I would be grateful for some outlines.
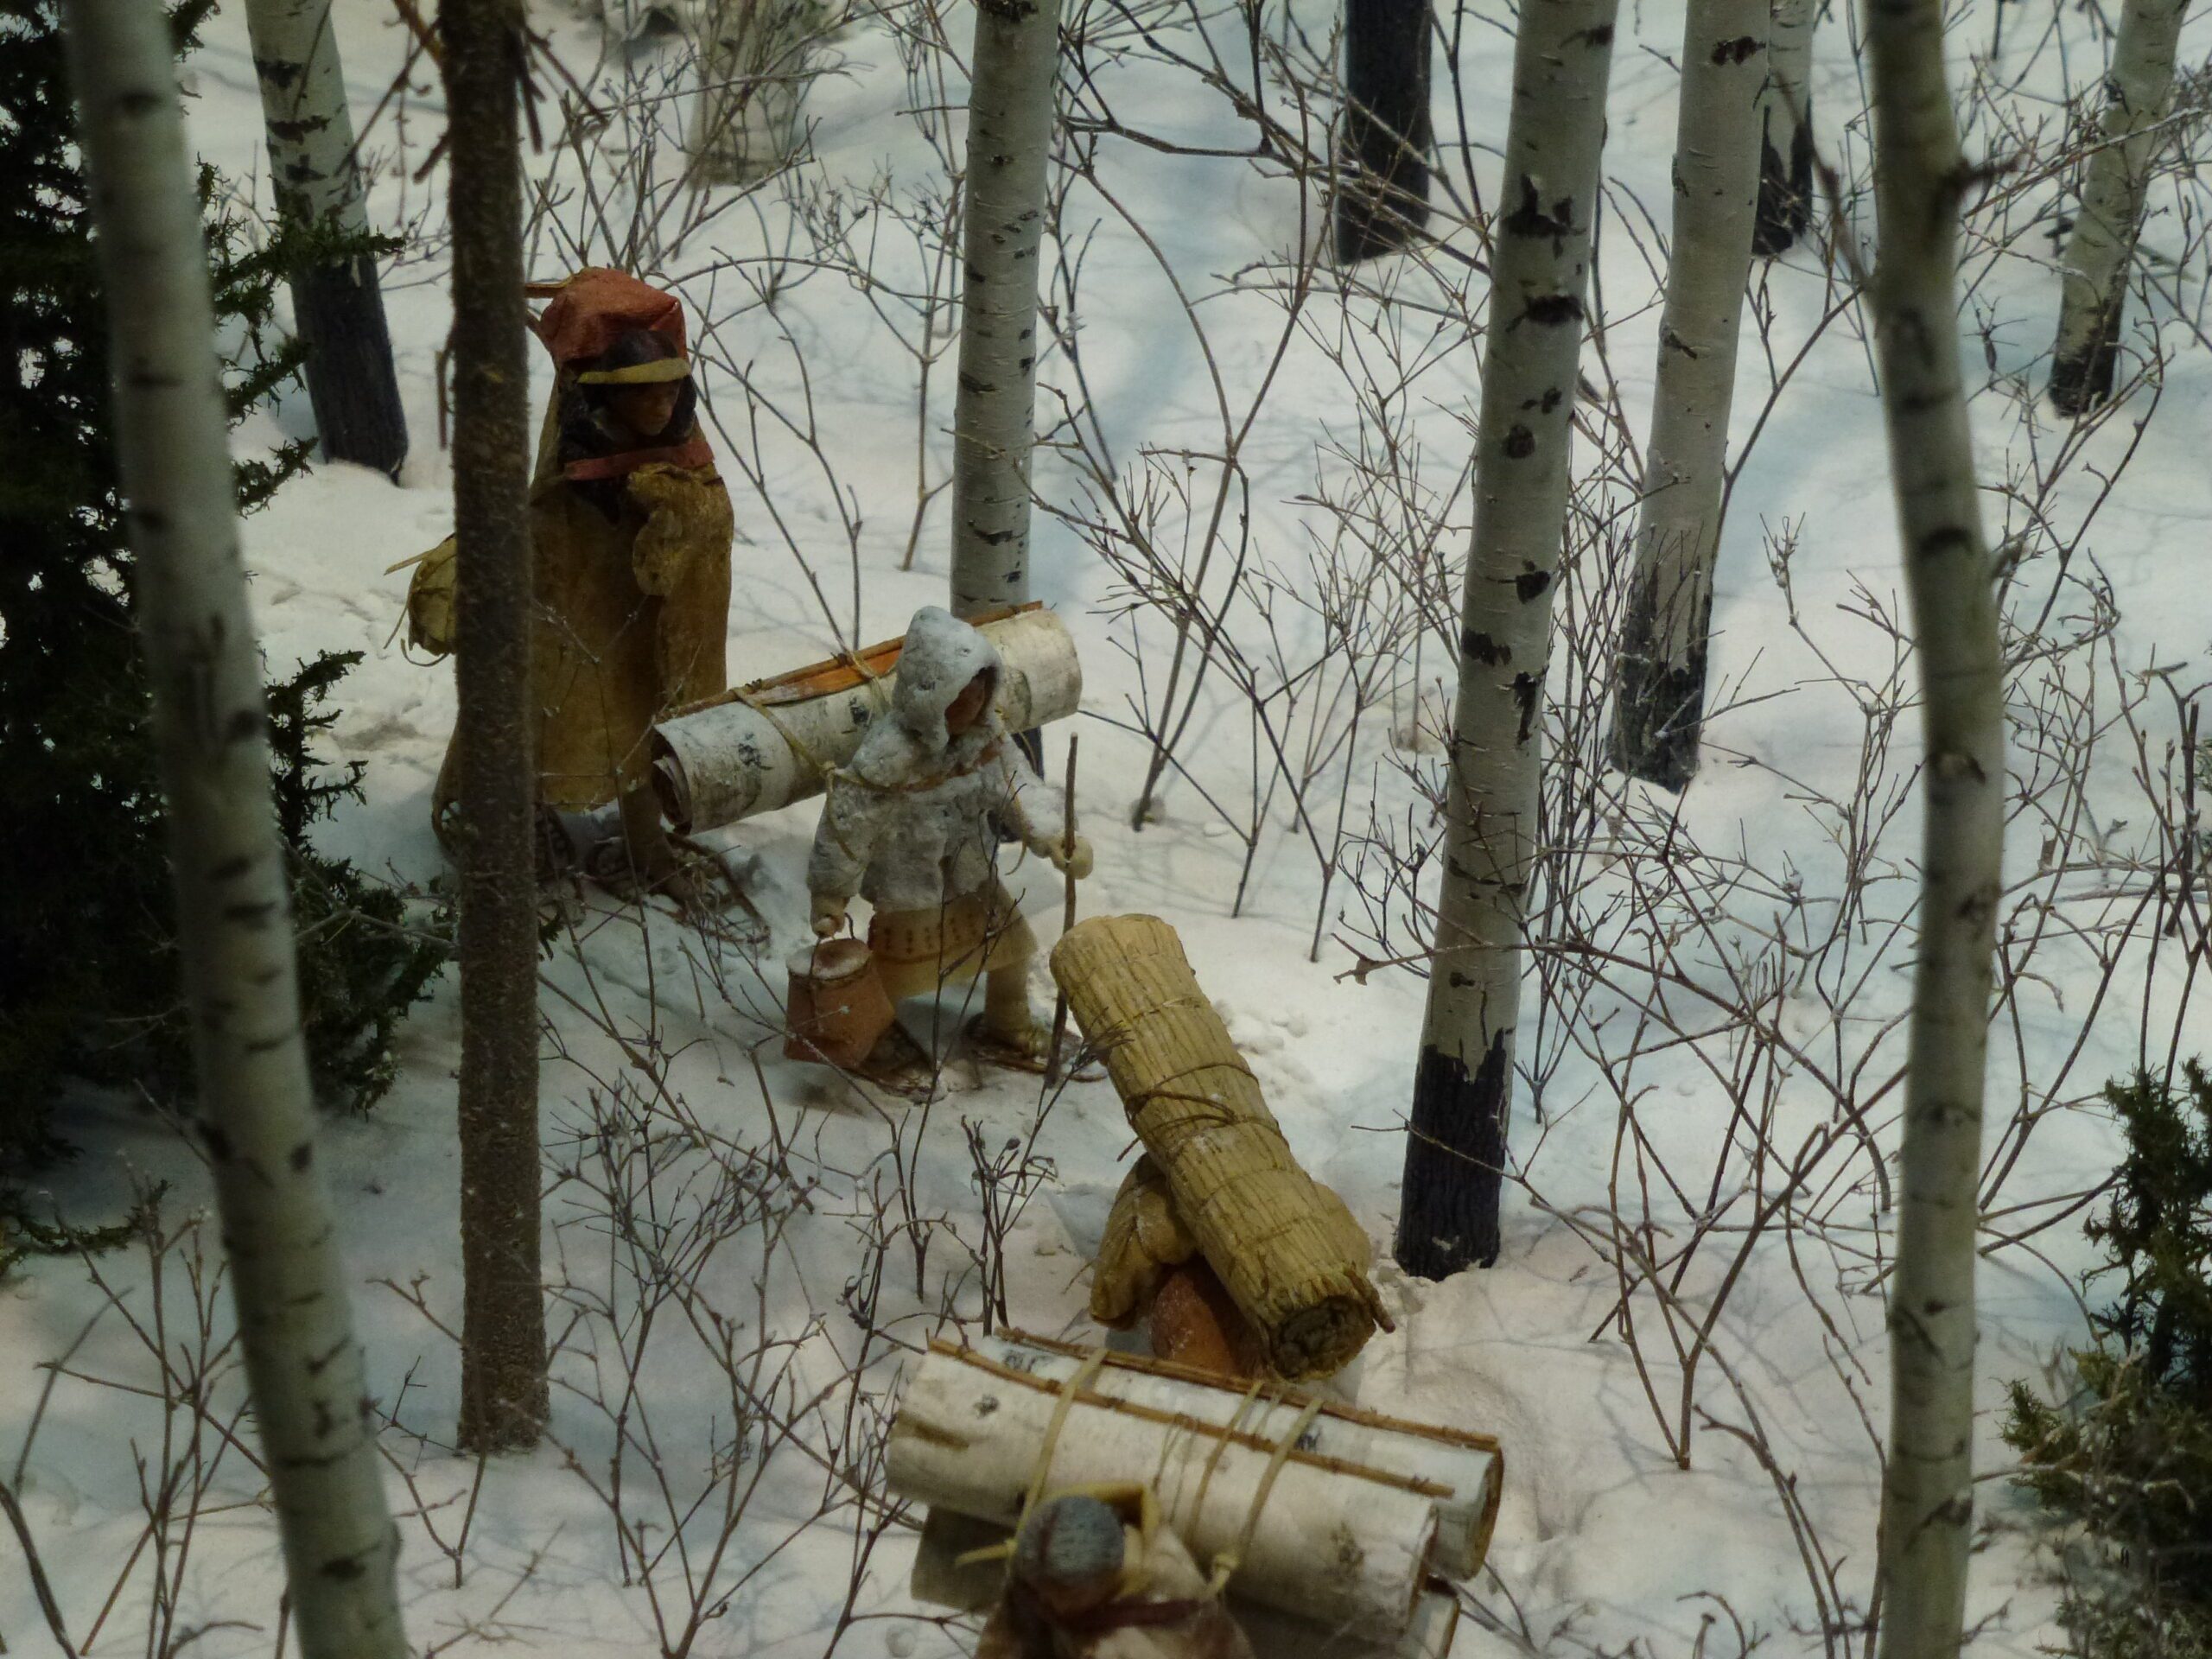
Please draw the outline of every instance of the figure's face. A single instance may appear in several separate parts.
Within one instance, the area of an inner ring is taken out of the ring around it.
[[[677,381],[610,387],[606,395],[606,406],[618,421],[640,439],[657,439],[664,434],[673,420],[684,383]]]
[[[992,688],[991,676],[988,672],[978,674],[966,685],[946,710],[945,720],[950,734],[959,736],[971,730],[986,712]]]

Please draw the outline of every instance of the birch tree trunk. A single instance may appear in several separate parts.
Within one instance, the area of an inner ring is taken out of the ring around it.
[[[963,238],[964,278],[955,413],[950,609],[961,617],[1027,600],[1038,274],[1052,145],[1058,61],[1058,0],[977,0],[965,173]]]
[[[1809,224],[1814,197],[1811,57],[1820,0],[1770,0],[1768,73],[1760,99],[1761,159],[1754,253],[1770,258],[1787,251]]]
[[[1522,965],[1522,936],[1537,823],[1538,768],[1551,605],[1571,481],[1570,444],[1617,0],[1524,0],[1521,8],[1487,327],[1478,442],[1472,544],[1465,578],[1458,688],[1448,757],[1446,836],[1437,925],[1394,1253],[1407,1271],[1435,1279],[1496,1258]]]
[[[200,1130],[210,1158],[250,1388],[280,1529],[300,1648],[308,1659],[400,1659],[409,1652],[395,1597],[397,1535],[385,1500],[363,1360],[351,1327],[346,1274],[321,1172],[298,994],[286,865],[272,805],[262,671],[239,553],[205,244],[164,9],[137,0],[69,0],[68,44],[111,334],[119,468],[137,575],[136,611],[147,659],[177,900],[181,987],[191,1010]]]
[[[1878,250],[1872,296],[1903,563],[1922,685],[1923,832],[1920,896],[1901,1150],[1896,1266],[1889,1300],[1891,1402],[1880,1534],[1881,1659],[1956,1659],[1961,1640],[1973,1505],[1975,1228],[1986,1046],[2005,793],[2001,658],[1991,567],[1981,524],[1961,370],[1955,243],[1959,194],[1967,177],[1945,74],[1942,0],[1878,0],[1867,14],[1872,88]]]
[[[540,1262],[537,972],[537,922],[533,830],[537,785],[528,700],[532,593],[526,467],[531,453],[527,325],[522,260],[518,96],[523,69],[522,0],[445,0],[439,15],[448,97],[454,303],[452,339],[460,826],[462,1050],[459,1096],[464,1304],[460,1444],[474,1451],[535,1445],[549,1408]]]
[[[705,0],[694,41],[701,84],[690,143],[692,175],[700,183],[743,183],[772,175],[791,157],[795,147],[809,52],[819,10],[814,0]]]
[[[362,182],[328,0],[246,0],[248,30],[263,101],[276,204],[280,220],[313,238],[364,238],[368,231]],[[327,456],[396,475],[407,451],[407,434],[374,259],[359,252],[351,256],[313,257],[296,266],[289,276],[297,329],[306,350],[305,374],[319,434]]]
[[[1729,422],[1745,285],[1750,269],[1759,175],[1761,92],[1767,80],[1768,0],[1688,0],[1674,177],[1673,238],[1637,541],[1637,560],[1618,645],[1611,760],[1624,773],[1679,791],[1697,770],[1703,715],[1713,583],[1719,546]]]
[[[2170,102],[2180,32],[2189,0],[2126,0],[2109,71],[2098,148],[2087,166],[2079,209],[2063,257],[2063,299],[2050,386],[2055,405],[2067,416],[2081,415],[2106,402],[2112,394],[2126,277],[2139,232],[2151,168],[2160,145],[2156,129]]]
[[[1345,100],[1334,225],[1335,254],[1339,264],[1347,264],[1404,247],[1421,235],[1427,219],[1428,154],[1432,144],[1429,0],[1345,0],[1343,55]]]

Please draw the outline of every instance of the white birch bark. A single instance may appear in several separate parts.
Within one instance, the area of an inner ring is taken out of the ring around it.
[[[1210,1381],[1194,1373],[1169,1374],[1146,1356],[1109,1353],[1082,1385],[1089,1392],[1212,1427],[1236,1427],[1272,1443],[1294,1431],[1300,1449],[1314,1456],[1451,1490],[1433,1496],[1439,1522],[1430,1557],[1432,1570],[1456,1582],[1479,1573],[1491,1539],[1500,1497],[1503,1459],[1497,1440],[1480,1433],[1389,1418],[1327,1399],[1310,1418],[1304,1408],[1313,1397],[1293,1389],[1271,1389],[1257,1402],[1240,1380]],[[1088,1368],[1094,1351],[1017,1333],[975,1337],[966,1346],[982,1357],[1056,1387],[1065,1385]]]
[[[664,816],[679,834],[690,834],[733,823],[822,793],[829,769],[849,764],[870,724],[896,699],[898,679],[895,662],[871,683],[812,695],[802,685],[756,683],[702,708],[664,721],[652,728],[654,785]],[[1076,714],[1083,686],[1080,658],[1065,623],[1051,610],[1039,608],[983,624],[977,629],[999,653],[1001,666],[995,709],[1007,730],[1023,733]]]
[[[1819,0],[1770,0],[1768,73],[1760,99],[1761,154],[1759,194],[1754,252],[1769,258],[1789,250],[1809,222],[1814,194],[1811,61]]]
[[[789,161],[796,148],[810,47],[817,35],[822,10],[817,0],[704,0],[693,35],[701,88],[695,107],[690,148],[692,177],[700,183],[742,183],[766,176]]]
[[[2050,382],[2053,402],[2066,415],[2081,415],[2108,400],[2112,393],[2126,277],[2141,224],[2152,166],[2160,146],[2157,127],[2170,103],[2180,32],[2189,0],[2126,0],[2105,88],[2106,103],[2099,130],[2101,146],[2088,162],[2079,207],[2062,261],[2063,289]]]
[[[1880,1535],[1881,1659],[1955,1659],[1960,1646],[1972,1521],[1976,1194],[2005,784],[2002,669],[1990,562],[1982,529],[1961,369],[1955,244],[1959,194],[1967,177],[1945,73],[1942,0],[1878,0],[1868,11],[1878,242],[1872,296],[1903,563],[1922,686],[1923,824],[1920,896],[1901,1152],[1896,1265],[1889,1297],[1891,1402]]]
[[[1768,0],[1688,0],[1674,178],[1673,235],[1632,579],[1618,646],[1611,762],[1623,772],[1674,791],[1685,787],[1697,769],[1703,714],[1712,590],[1719,547],[1728,431],[1745,285],[1750,270],[1759,172],[1759,106],[1767,72]]]
[[[1551,607],[1571,480],[1570,444],[1617,0],[1525,0],[1521,9],[1484,351],[1472,543],[1465,580],[1457,696],[1449,749],[1443,870],[1395,1256],[1408,1271],[1434,1278],[1494,1258],[1522,966],[1521,939],[1537,822],[1538,765]]]
[[[299,1009],[286,868],[271,803],[261,666],[240,560],[203,235],[164,10],[140,0],[69,0],[68,42],[111,332],[116,430],[130,540],[137,562],[136,611],[147,658],[176,892],[181,980],[192,1016],[200,1128],[210,1155],[249,1383],[283,1541],[301,1650],[311,1659],[398,1659],[408,1652],[394,1594],[397,1535],[385,1501],[362,1359],[352,1331],[345,1268],[315,1154],[316,1133]]]
[[[1030,1492],[1147,1480],[1160,1503],[1162,1520],[1208,1566],[1231,1551],[1238,1563],[1226,1586],[1231,1592],[1332,1628],[1402,1631],[1435,1559],[1437,1499],[1417,1481],[1290,1446],[1257,1433],[1151,1408],[1085,1388],[1069,1395],[1068,1383],[996,1365],[971,1352],[938,1348],[925,1356],[906,1382],[886,1442],[885,1482],[895,1495],[996,1523],[1016,1524]],[[1295,1415],[1281,1426],[1286,1436],[1299,1429]]]
[[[1037,343],[1037,285],[1052,138],[1058,49],[1058,0],[977,0],[964,181],[963,243],[964,276],[954,426],[950,609],[957,617],[1027,601]]]
[[[249,35],[263,102],[275,202],[280,219],[305,229],[359,237],[367,232],[364,189],[328,0],[246,0]],[[305,372],[320,435],[327,455],[395,474],[406,454],[406,432],[374,260],[358,256],[304,264],[289,274],[296,324],[308,351]]]

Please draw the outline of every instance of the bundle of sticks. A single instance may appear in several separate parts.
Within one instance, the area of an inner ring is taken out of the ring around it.
[[[1370,1243],[1339,1198],[1299,1166],[1251,1071],[1198,981],[1173,929],[1154,916],[1096,917],[1069,930],[1052,950],[1050,965],[1090,1049],[1101,1056],[1145,1151],[1116,1200],[1092,1291],[1093,1316],[1118,1328],[1150,1306],[1158,1340],[1163,1297],[1173,1294],[1179,1320],[1220,1323],[1215,1288],[1249,1332],[1233,1324],[1219,1337],[1217,1368],[1245,1376],[1264,1370],[1290,1381],[1327,1376],[1345,1365],[1389,1317],[1368,1276]],[[1200,1258],[1207,1274],[1194,1279],[1172,1271]]]

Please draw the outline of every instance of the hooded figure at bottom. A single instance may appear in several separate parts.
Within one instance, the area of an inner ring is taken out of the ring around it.
[[[1149,1492],[1125,1488],[1118,1491],[1073,1492],[1047,1498],[1025,1520],[1014,1541],[1006,1589],[980,1635],[975,1659],[1254,1659],[1254,1649],[1208,1578],[1201,1574],[1182,1541],[1160,1520]]]
[[[812,931],[829,940],[845,928],[849,903],[857,893],[874,906],[867,937],[873,974],[883,994],[881,1027],[862,1070],[880,1073],[916,1058],[915,1048],[891,1016],[899,1001],[982,976],[984,1007],[971,1033],[987,1057],[1024,1066],[1039,1064],[1051,1039],[1030,1011],[1026,979],[1037,943],[997,869],[1003,832],[1078,880],[1090,872],[1091,850],[1080,836],[1065,843],[1063,795],[1042,780],[1006,730],[995,702],[1003,670],[995,649],[976,628],[933,606],[916,612],[905,639],[889,712],[870,726],[849,766],[831,771],[809,867]]]

